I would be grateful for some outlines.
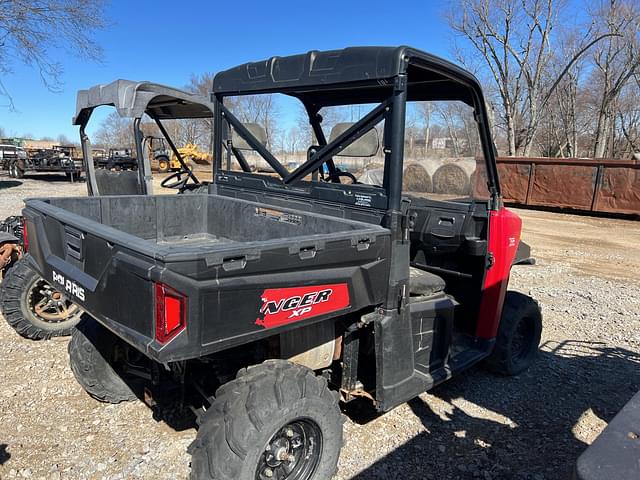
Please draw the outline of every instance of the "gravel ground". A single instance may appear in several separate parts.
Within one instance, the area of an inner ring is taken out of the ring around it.
[[[532,479],[568,479],[576,457],[591,443],[615,414],[640,387],[640,222],[526,211],[519,211],[524,220],[524,239],[531,244],[538,261],[536,266],[514,268],[511,286],[535,297],[542,306],[544,317],[542,354],[531,369],[518,377],[502,378],[488,373],[479,366],[382,416],[370,419],[364,411],[353,411],[345,425],[345,444],[335,479]],[[154,419],[151,411],[140,402],[107,406],[90,399],[75,381],[68,366],[65,338],[41,343],[21,339],[0,320],[0,478],[75,479],[186,479],[190,459],[185,450],[195,435],[195,429],[177,431]],[[23,197],[85,194],[85,184],[68,185],[66,181],[14,180],[0,178],[0,216],[19,213]]]

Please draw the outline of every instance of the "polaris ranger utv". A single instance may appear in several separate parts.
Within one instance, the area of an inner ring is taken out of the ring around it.
[[[540,310],[530,297],[506,290],[519,243],[521,220],[503,207],[485,104],[478,80],[458,66],[410,47],[363,47],[280,57],[242,65],[217,74],[213,83],[214,124],[213,179],[206,194],[35,199],[27,201],[25,213],[32,261],[40,274],[66,291],[92,316],[80,324],[69,345],[71,367],[80,384],[98,400],[117,402],[143,396],[151,405],[162,391],[173,390],[184,405],[196,411],[199,430],[191,448],[193,479],[319,480],[333,476],[342,444],[342,421],[339,402],[368,397],[379,411],[387,411],[485,359],[494,371],[515,375],[529,366],[537,352],[542,326]],[[406,115],[416,102],[452,102],[467,109],[478,140],[464,142],[467,154],[478,162],[473,191],[466,197],[411,195],[402,191]],[[291,170],[233,112],[239,96],[278,94],[302,103],[314,135],[305,162]],[[354,175],[337,168],[333,158],[348,151],[351,156],[376,154],[381,131],[384,174],[381,185],[360,185]],[[324,111],[353,104],[369,112],[330,141],[322,123]],[[253,173],[239,144],[240,139],[270,165],[276,174]],[[119,110],[134,112],[139,122],[138,97],[125,89],[113,96]],[[159,123],[166,111],[190,106],[168,105],[161,96],[151,99],[145,112]],[[80,111],[75,121],[83,129],[86,112]]]

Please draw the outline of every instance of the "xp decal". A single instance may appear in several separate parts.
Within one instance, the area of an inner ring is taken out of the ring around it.
[[[261,318],[256,319],[256,324],[267,328],[271,328],[313,317],[345,309],[350,306],[350,301],[347,283],[336,284],[286,288],[266,289],[262,295],[262,305],[260,309]]]

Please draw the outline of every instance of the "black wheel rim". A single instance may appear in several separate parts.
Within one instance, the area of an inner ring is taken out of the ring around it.
[[[259,459],[255,476],[256,480],[309,480],[317,469],[321,455],[322,447],[322,434],[318,425],[310,419],[298,419],[289,423],[280,429],[274,434],[266,445]]]
[[[534,337],[534,322],[527,317],[522,317],[518,323],[514,332],[511,344],[512,358],[513,362],[517,364],[527,359],[532,349],[532,341]]]
[[[59,324],[65,322],[77,320],[82,314],[82,309],[75,304],[68,300],[66,296],[54,288],[43,279],[39,277],[31,286],[28,290],[26,298],[29,311],[40,321],[51,324]]]

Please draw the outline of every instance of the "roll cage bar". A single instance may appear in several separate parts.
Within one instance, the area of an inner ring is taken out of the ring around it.
[[[232,149],[226,148],[231,142],[228,129],[222,126],[225,121],[253,148],[257,151],[278,174],[284,184],[295,183],[310,173],[321,170],[323,164],[328,165],[330,181],[337,181],[337,171],[332,158],[385,119],[384,145],[385,163],[384,188],[388,191],[389,209],[400,209],[406,101],[460,100],[473,107],[485,159],[489,192],[495,201],[500,196],[500,190],[495,163],[495,149],[492,142],[485,102],[479,82],[472,74],[445,60],[413,48],[403,46],[398,47],[354,47],[324,52],[316,51],[285,57],[273,57],[262,61],[243,64],[218,73],[214,78],[211,99],[215,106],[214,121],[216,126],[214,150],[214,158],[221,158],[223,145],[229,154]],[[224,104],[224,97],[273,93],[285,94],[300,99],[306,110],[319,146],[310,148],[307,161],[291,172],[249,132]],[[376,103],[375,108],[329,144],[322,130],[320,111],[323,107],[366,103]],[[214,161],[214,182],[221,163]]]
[[[144,193],[151,192],[151,170],[148,158],[143,148],[144,136],[140,128],[141,119],[145,113],[154,121],[181,166],[194,183],[200,182],[188,167],[163,124],[162,120],[206,118],[212,118],[214,113],[214,105],[209,102],[207,98],[171,87],[149,82],[138,82],[120,79],[105,85],[98,85],[86,90],[80,90],[77,95],[76,112],[72,123],[79,126],[83,156],[88,179],[89,194],[100,194],[96,180],[95,171],[90,145],[90,140],[85,130],[93,112],[98,106],[113,106],[120,117],[133,119],[133,127],[138,167],[138,179]]]

